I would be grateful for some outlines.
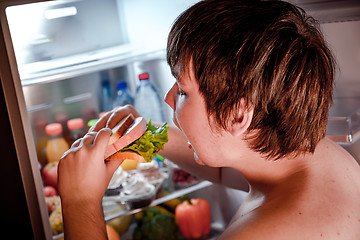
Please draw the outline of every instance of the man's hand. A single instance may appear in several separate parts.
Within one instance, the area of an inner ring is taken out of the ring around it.
[[[106,232],[101,203],[104,194],[114,172],[119,167],[123,160],[115,160],[104,162],[104,155],[111,133],[111,129],[122,119],[130,113],[135,116],[139,116],[132,106],[124,106],[126,107],[117,108],[112,111],[107,113],[91,128],[85,136],[75,141],[67,152],[65,152],[60,161],[58,167],[58,191],[61,198],[65,235],[66,239],[106,239]]]
[[[93,131],[88,133],[82,138],[77,140],[72,146],[64,155],[60,161],[58,168],[59,175],[58,184],[58,188],[62,201],[67,201],[70,197],[70,201],[82,200],[94,200],[101,201],[103,195],[107,187],[113,173],[117,168],[121,162],[109,162],[105,164],[104,159],[104,152],[111,134],[111,130],[107,128],[103,128],[98,132]]]
[[[113,174],[122,162],[121,160],[113,160],[105,163],[104,159],[104,155],[111,133],[111,129],[122,119],[131,113],[136,117],[140,115],[136,112],[132,106],[126,106],[117,108],[105,114],[88,132],[84,137],[77,140],[73,143],[71,147],[61,158],[58,168],[58,188],[62,201],[67,201],[69,198],[71,201],[80,200],[96,200],[100,202]]]

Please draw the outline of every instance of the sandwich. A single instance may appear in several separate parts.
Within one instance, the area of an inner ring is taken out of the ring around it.
[[[151,124],[151,120],[147,123],[143,117],[139,117],[135,118],[132,114],[130,114],[123,119],[112,129],[112,133],[104,156],[105,161],[110,161],[116,159],[131,159],[140,162],[149,162],[157,155],[158,151],[164,149],[164,145],[168,140],[168,126],[166,122],[161,127],[156,127]]]

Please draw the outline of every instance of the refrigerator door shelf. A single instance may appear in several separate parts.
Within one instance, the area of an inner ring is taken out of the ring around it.
[[[341,145],[345,146],[354,145],[360,138],[360,84],[356,82],[347,82],[347,84],[340,84],[341,82],[340,80],[336,85],[334,94],[333,103],[331,107],[329,112],[329,116],[327,126],[327,136],[333,140]]]
[[[86,53],[49,61],[31,63],[19,66],[20,77],[22,86],[27,86],[42,83],[47,83],[71,78],[91,73],[122,66],[138,61],[145,61],[159,59],[165,59],[165,49],[157,50],[151,50],[132,46],[132,45],[124,46],[109,48],[99,51]]]
[[[340,144],[347,145],[352,144],[360,139],[360,98],[346,98],[342,99],[335,99],[333,108],[330,111],[327,127],[327,136],[336,142]]]

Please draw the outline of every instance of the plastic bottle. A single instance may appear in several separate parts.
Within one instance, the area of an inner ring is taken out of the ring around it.
[[[84,136],[85,132],[84,131],[84,123],[83,119],[79,118],[75,118],[67,121],[67,127],[69,130],[69,136],[68,143],[70,147],[74,141]]]
[[[102,112],[100,112],[98,116],[98,118],[90,119],[87,124],[86,131],[84,132],[88,132],[89,131],[91,127],[93,127],[102,116],[108,112],[106,111]]]
[[[100,111],[108,111],[112,110],[112,89],[110,83],[109,77],[107,72],[102,72],[100,73],[101,77],[101,83],[100,102]]]
[[[46,148],[48,137],[45,131],[45,128],[47,124],[47,122],[43,120],[39,120],[35,123],[35,127],[37,138],[37,142],[36,147],[37,145],[36,151],[37,149],[37,155],[39,163],[43,166],[46,164]]]
[[[47,134],[49,138],[47,142],[46,151],[46,157],[48,162],[58,162],[63,154],[63,153],[69,149],[69,145],[68,144],[62,135],[63,131],[62,125],[59,123],[51,123],[53,124],[48,124],[45,128],[46,134]]]
[[[87,131],[92,127],[96,124],[95,123],[100,119],[92,119],[88,121],[87,126]]]
[[[130,95],[127,87],[127,83],[124,81],[119,81],[121,82],[117,82],[116,89],[117,87],[117,94],[115,99],[113,103],[113,108],[117,107],[118,106],[123,106],[128,104],[132,105],[134,104],[134,100],[132,96]]]
[[[134,100],[134,107],[142,116],[148,120],[152,119],[153,121],[158,122],[164,122],[164,115],[162,105],[162,101],[158,93],[154,87],[151,83],[149,79],[149,73],[144,73],[139,75],[140,84],[138,86]]]
[[[102,116],[107,113],[105,110],[104,112],[100,112],[98,116],[98,118],[90,119],[87,124],[86,132],[87,132],[89,131],[91,127],[93,127]]]

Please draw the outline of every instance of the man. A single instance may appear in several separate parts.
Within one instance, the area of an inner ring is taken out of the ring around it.
[[[183,13],[176,21],[169,35],[167,58],[176,82],[166,96],[166,101],[174,111],[174,124],[181,130],[169,129],[169,141],[161,154],[198,176],[234,187],[243,188],[247,181],[250,189],[248,196],[234,215],[233,219],[219,239],[357,239],[360,234],[360,168],[356,161],[343,149],[325,137],[328,111],[332,98],[334,67],[333,59],[312,19],[305,16],[304,12],[289,3],[278,1],[209,0],[200,2]],[[110,134],[108,130],[129,113],[138,114],[130,105],[106,114],[96,125],[59,163],[59,190],[62,200],[65,229],[65,237],[77,239],[105,239],[106,235],[101,209],[101,199],[112,174],[121,161],[104,163],[102,157]],[[70,180],[74,185],[67,184]]]

